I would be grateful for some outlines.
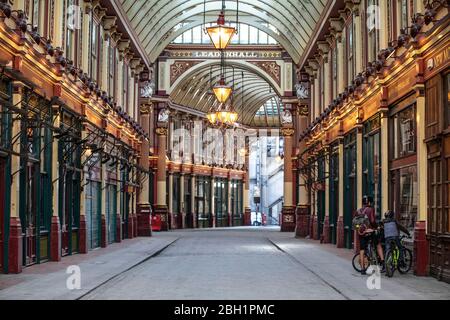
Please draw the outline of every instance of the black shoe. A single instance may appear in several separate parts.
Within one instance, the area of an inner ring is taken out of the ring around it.
[[[367,275],[366,271],[364,269],[362,272],[361,270],[361,275]]]
[[[385,273],[386,272],[386,268],[385,263],[383,260],[381,263],[381,273]]]

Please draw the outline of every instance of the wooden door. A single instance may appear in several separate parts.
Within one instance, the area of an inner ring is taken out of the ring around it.
[[[446,75],[438,75],[427,82],[426,87],[426,132],[428,151],[428,226],[427,236],[430,242],[430,251],[429,262],[431,275],[443,281],[450,282],[450,229],[449,206],[449,193],[448,182],[450,178],[450,136],[448,128],[450,123],[448,119],[450,113],[448,109],[450,105],[450,95],[443,94],[450,91],[450,77],[447,73]]]

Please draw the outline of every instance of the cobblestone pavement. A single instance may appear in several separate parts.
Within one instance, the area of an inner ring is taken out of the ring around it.
[[[315,241],[294,238],[292,233],[281,233],[275,228],[238,228],[234,229],[189,230],[160,233],[149,239],[143,238],[126,242],[122,245],[109,247],[84,256],[65,258],[62,263],[46,264],[26,269],[22,275],[0,275],[0,299],[156,299],[247,300],[276,300],[323,299],[327,300],[364,299],[450,299],[450,285],[438,281],[432,278],[420,278],[413,275],[400,275],[396,273],[392,279],[381,276],[381,290],[369,290],[366,284],[368,277],[359,275],[351,266],[352,251],[343,249],[337,249],[331,245],[322,245]],[[71,264],[79,264],[82,274],[82,290],[69,291],[66,287],[67,275],[64,268]]]

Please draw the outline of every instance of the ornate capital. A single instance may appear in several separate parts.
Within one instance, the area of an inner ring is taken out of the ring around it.
[[[140,105],[140,112],[142,115],[146,115],[151,113],[151,111],[153,106],[150,102],[150,104],[144,104]]]
[[[306,117],[304,116],[309,116],[309,106],[305,104],[303,105],[299,105],[298,108],[298,114],[301,116]]]
[[[159,127],[157,128],[156,129],[156,134],[159,136],[167,136],[168,134],[168,128]]]
[[[293,128],[283,128],[282,130],[281,128],[282,135],[285,137],[290,137],[294,135],[295,131]]]

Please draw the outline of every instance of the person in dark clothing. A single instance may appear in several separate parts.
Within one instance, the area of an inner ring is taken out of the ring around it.
[[[400,230],[406,234],[410,237],[410,233],[409,230],[398,222],[395,217],[395,213],[392,211],[387,211],[384,216],[386,218],[382,222],[384,233],[386,248],[386,252],[389,252],[391,248],[391,242],[395,242],[400,251],[400,261],[403,261],[403,247],[400,240]]]
[[[383,270],[384,270],[384,255],[382,246],[381,242],[381,238],[380,234],[376,232],[379,227],[376,218],[375,210],[372,205],[373,203],[373,198],[369,196],[363,196],[363,207],[357,211],[366,215],[369,218],[368,225],[363,225],[358,229],[358,233],[360,242],[360,261],[364,261],[365,255],[369,242],[372,241],[374,247],[376,246]],[[365,269],[360,273],[366,274]]]

